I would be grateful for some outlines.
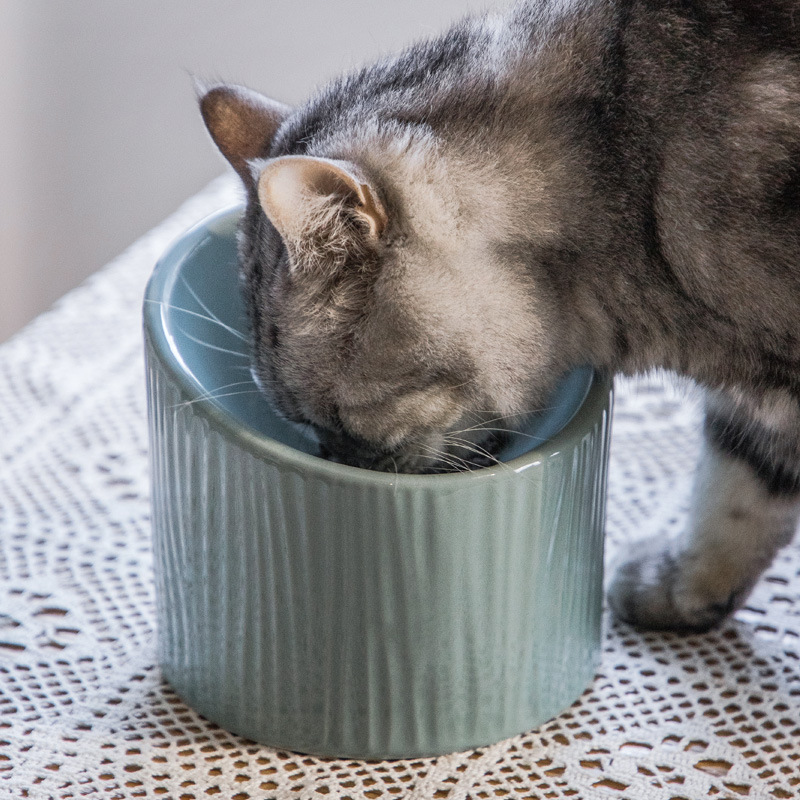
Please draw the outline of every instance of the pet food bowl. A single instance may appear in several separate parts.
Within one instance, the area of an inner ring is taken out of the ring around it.
[[[604,514],[611,381],[584,368],[567,375],[545,413],[531,419],[501,455],[500,465],[465,473],[430,475],[387,474],[330,462],[317,456],[315,441],[277,416],[255,387],[248,368],[245,315],[237,276],[235,234],[240,208],[218,213],[183,236],[160,261],[147,288],[144,312],[151,451],[153,523],[160,659],[164,675],[180,696],[205,717],[242,736],[280,748],[320,755],[365,758],[418,757],[486,745],[538,726],[568,707],[591,682],[600,651]]]

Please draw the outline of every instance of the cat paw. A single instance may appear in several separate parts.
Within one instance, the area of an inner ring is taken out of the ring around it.
[[[704,632],[719,624],[737,608],[744,595],[743,591],[720,591],[718,587],[704,586],[702,581],[691,580],[685,565],[676,559],[668,543],[661,536],[636,543],[630,547],[626,556],[614,569],[608,591],[608,600],[614,614],[620,619],[642,629],[690,632]]]

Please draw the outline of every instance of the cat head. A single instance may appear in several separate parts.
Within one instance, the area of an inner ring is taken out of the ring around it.
[[[481,179],[474,164],[460,163],[423,127],[344,115],[329,119],[324,129],[289,108],[243,88],[225,85],[205,91],[199,105],[213,140],[241,178],[247,192],[247,206],[239,235],[240,259],[252,330],[253,372],[259,384],[288,419],[315,426],[327,455],[344,463],[391,471],[422,472],[464,468],[490,461],[496,429],[513,427],[521,415],[540,406],[558,373],[554,311],[531,283],[530,274],[506,263],[495,246],[504,230],[519,224],[503,206],[503,188]]]

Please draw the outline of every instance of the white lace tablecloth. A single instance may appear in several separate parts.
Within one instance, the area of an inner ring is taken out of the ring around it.
[[[642,634],[607,619],[602,665],[591,687],[571,709],[537,730],[480,750],[432,759],[379,763],[321,759],[273,750],[230,735],[186,707],[162,680],[156,663],[140,313],[142,290],[155,261],[171,240],[204,215],[237,199],[234,181],[223,177],[0,349],[0,798],[144,798],[245,800],[249,798],[389,799],[602,798],[673,800],[680,798],[800,798],[800,550],[793,546],[780,555],[743,610],[720,631],[705,635]],[[672,531],[682,525],[698,441],[696,402],[661,378],[618,383],[608,510],[608,555],[634,537]]]

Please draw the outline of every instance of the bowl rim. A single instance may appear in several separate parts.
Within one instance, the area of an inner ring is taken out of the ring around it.
[[[254,457],[329,479],[356,484],[431,489],[439,485],[453,489],[513,475],[520,475],[567,449],[572,449],[588,434],[604,412],[611,414],[613,378],[608,374],[595,369],[585,398],[571,418],[558,432],[540,445],[509,461],[471,471],[427,475],[381,472],[338,463],[305,453],[262,434],[239,422],[210,397],[189,372],[171,344],[166,318],[169,308],[161,302],[171,291],[178,276],[178,268],[204,241],[215,224],[229,222],[245,208],[238,203],[214,212],[196,223],[172,242],[157,261],[146,287],[143,302],[143,323],[146,342],[162,368],[191,401],[191,413],[205,418],[220,432]]]

